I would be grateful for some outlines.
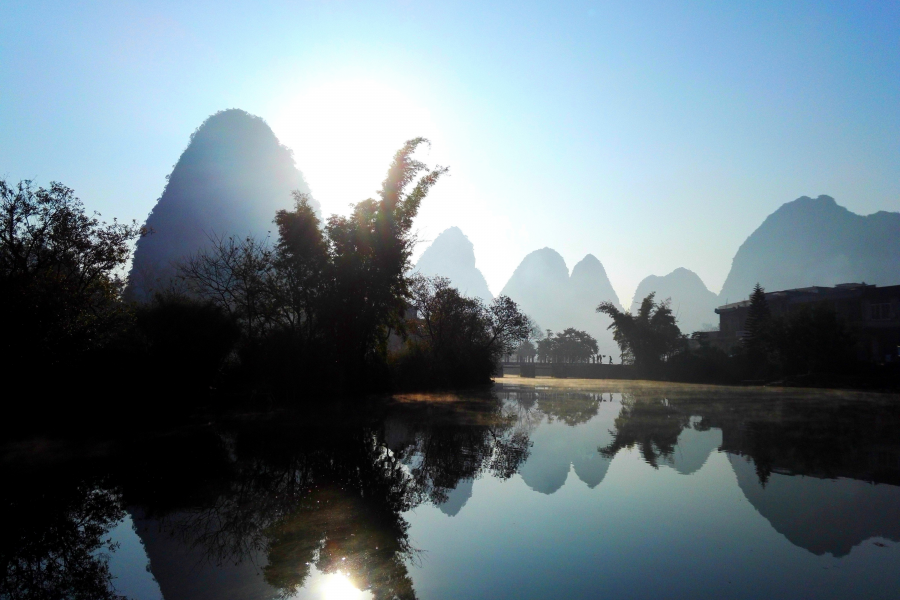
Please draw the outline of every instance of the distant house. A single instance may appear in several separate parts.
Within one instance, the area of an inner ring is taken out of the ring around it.
[[[900,285],[880,287],[863,283],[845,283],[830,287],[816,286],[765,293],[772,316],[784,315],[804,305],[823,303],[832,308],[854,331],[859,342],[858,352],[861,360],[879,363],[900,361]],[[715,308],[720,320],[719,331],[702,334],[710,344],[729,351],[738,345],[744,334],[744,328],[750,304],[749,299]]]

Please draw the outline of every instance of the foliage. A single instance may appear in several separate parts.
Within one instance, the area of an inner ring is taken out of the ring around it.
[[[650,293],[642,302],[637,314],[633,315],[619,310],[610,302],[603,302],[597,308],[597,312],[605,314],[613,320],[609,328],[614,330],[614,339],[620,347],[624,362],[632,362],[640,368],[653,368],[676,353],[683,345],[683,338],[667,300],[660,303],[654,301],[655,293]]]
[[[426,377],[441,385],[481,383],[489,381],[497,363],[503,355],[512,353],[529,334],[530,324],[526,316],[520,312],[515,302],[503,295],[495,299],[487,306],[479,299],[462,296],[455,288],[451,287],[448,279],[440,277],[429,278],[419,275],[413,277],[411,289],[412,301],[418,318],[408,324],[410,337],[407,350],[408,356],[399,360],[417,360],[424,371],[419,377]]]
[[[346,359],[343,366],[345,374],[358,377],[365,372],[367,363],[384,359],[389,330],[399,326],[409,291],[408,272],[414,239],[411,232],[412,223],[422,201],[430,189],[447,170],[441,166],[431,170],[411,156],[426,139],[417,138],[407,142],[395,155],[377,200],[369,199],[357,204],[349,217],[334,215],[327,220],[326,233],[329,243],[329,254],[334,270],[333,286],[329,298],[329,335]]]
[[[767,302],[764,289],[757,282],[750,297],[750,304],[747,317],[744,326],[744,336],[741,341],[750,367],[753,372],[754,378],[764,374],[768,360],[767,348],[771,346],[772,316]]]
[[[764,340],[767,326],[771,318],[771,314],[765,294],[765,290],[757,282],[750,297],[750,304],[744,327],[744,343],[749,346]]]
[[[803,305],[785,315],[774,319],[767,334],[770,341],[768,347],[772,358],[784,375],[840,373],[846,371],[855,361],[855,341],[851,331],[831,307],[823,303],[818,303],[811,305]]]
[[[598,348],[596,340],[592,336],[585,332],[572,328],[568,328],[562,332],[556,335],[554,342],[554,362],[573,363],[589,362],[598,352]]]
[[[107,536],[109,531],[124,515],[119,494],[106,488],[97,480],[72,481],[65,473],[53,473],[53,477],[40,479],[27,475],[21,480],[13,480],[5,473],[6,488],[2,495],[3,505],[14,518],[5,518],[0,539],[0,599],[125,600],[114,591],[112,574],[109,569],[109,556],[117,548]]]
[[[531,340],[527,339],[522,341],[515,351],[515,353],[518,362],[532,362],[537,354],[537,350],[534,344]]]
[[[135,317],[135,345],[141,349],[140,363],[143,370],[154,374],[161,379],[173,382],[181,389],[194,390],[206,388],[213,382],[239,338],[240,330],[234,317],[228,314],[219,306],[210,301],[204,301],[173,293],[155,295],[152,302],[137,307]]]
[[[411,156],[426,140],[419,138],[407,142],[396,154],[377,198],[355,204],[351,216],[331,216],[323,229],[307,195],[295,191],[293,211],[278,211],[275,217],[279,238],[273,250],[266,241],[213,236],[210,244],[178,267],[186,290],[194,296],[215,303],[241,325],[244,339],[238,355],[246,376],[272,383],[280,377],[295,379],[304,368],[318,377],[339,376],[346,386],[356,388],[376,386],[386,367],[388,337],[393,332],[403,332],[403,314],[410,294],[409,261],[414,239],[410,228],[423,198],[447,169],[440,167],[429,169]]]
[[[128,317],[120,300],[123,283],[118,273],[130,256],[130,243],[141,234],[137,225],[108,224],[86,214],[83,205],[70,188],[54,181],[49,188],[34,188],[31,181],[21,181],[15,188],[0,178],[0,290],[0,310],[9,317],[3,339],[4,354],[23,362],[32,361],[45,366],[76,360],[80,354],[103,346]]]
[[[589,362],[599,352],[596,340],[586,332],[572,328],[568,328],[554,336],[548,329],[547,335],[538,342],[537,354],[542,362],[566,363],[580,363]]]
[[[536,351],[539,362],[550,362],[553,358],[554,336],[552,330],[547,329],[544,336],[537,340],[537,346]]]
[[[242,240],[236,238],[212,235],[209,240],[210,244],[178,265],[179,274],[186,285],[186,289],[192,296],[215,304],[240,323],[249,338],[253,339],[269,327],[278,314],[274,307],[273,282],[275,275],[275,264],[274,255],[267,242],[248,237]]]
[[[275,222],[278,228],[279,238],[276,248],[274,268],[277,275],[275,286],[276,303],[281,313],[281,322],[300,334],[310,342],[319,332],[323,310],[322,303],[328,291],[328,281],[331,277],[327,242],[321,229],[321,225],[308,195],[294,191],[295,207],[291,212],[281,210],[276,213]]]

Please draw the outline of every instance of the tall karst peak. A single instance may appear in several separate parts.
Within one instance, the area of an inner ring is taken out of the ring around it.
[[[156,289],[164,288],[175,272],[174,264],[207,245],[211,236],[266,237],[274,230],[273,220],[277,210],[292,207],[292,190],[309,193],[309,188],[294,163],[292,152],[280,143],[264,120],[237,109],[228,109],[210,116],[190,137],[190,141],[171,173],[163,192],[147,219],[146,226],[152,233],[138,240],[129,281],[129,292],[135,299],[145,299]],[[318,203],[312,202],[318,213]]]
[[[447,262],[451,261],[464,268],[474,268],[476,263],[473,244],[459,227],[454,226],[447,229],[440,234],[425,251],[420,259],[439,260]]]
[[[477,268],[473,244],[458,227],[451,227],[440,234],[424,252],[416,264],[415,271],[428,276],[440,276],[448,278],[453,286],[465,295],[480,298],[487,302],[491,301],[493,297],[481,272]]]
[[[609,300],[619,305],[618,299],[606,275],[605,269],[597,258],[589,254],[577,264],[570,277],[564,258],[553,249],[545,248],[530,253],[520,263],[501,293],[515,300],[525,313],[532,317],[540,327],[558,332],[570,327],[585,330],[597,339],[601,354],[610,354],[616,351],[608,326],[608,318],[595,312],[596,306],[603,301]]]
[[[525,256],[515,271],[504,289],[508,289],[511,285],[515,287],[530,286],[542,286],[549,282],[559,282],[568,281],[569,271],[564,259],[560,254],[551,248],[546,247],[534,251]]]
[[[573,267],[570,277],[570,286],[573,294],[588,299],[593,302],[592,311],[600,302],[610,301],[617,307],[621,308],[618,297],[614,290],[601,261],[592,254],[588,254]]]
[[[770,291],[818,285],[829,286],[839,283],[864,281],[881,285],[900,284],[900,213],[883,211],[867,216],[858,215],[840,205],[828,195],[816,198],[802,197],[783,205],[765,219],[740,247],[733,260],[732,267],[719,295],[720,302],[746,299],[757,282]]]
[[[631,312],[635,313],[646,296],[651,293],[656,293],[655,301],[671,300],[670,304],[679,326],[683,333],[689,333],[702,329],[717,322],[717,315],[713,312],[718,304],[718,297],[708,289],[697,274],[681,266],[665,276],[650,275],[640,282],[631,303]]]

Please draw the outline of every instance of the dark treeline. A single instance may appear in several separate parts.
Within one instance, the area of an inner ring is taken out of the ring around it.
[[[621,312],[609,302],[598,305],[597,311],[609,315],[613,320],[614,340],[620,345],[622,362],[634,365],[638,377],[643,378],[702,383],[739,383],[743,382],[845,387],[898,387],[898,371],[888,366],[877,366],[857,360],[857,340],[851,327],[826,303],[802,305],[783,315],[773,315],[767,305],[764,291],[758,284],[751,296],[744,336],[736,347],[727,352],[712,345],[702,333],[694,333],[689,337],[681,332],[668,301],[657,302],[653,293],[644,298],[636,314]]]
[[[158,409],[167,402],[184,407],[184,396],[208,399],[213,388],[234,396],[294,401],[310,393],[354,394],[399,389],[470,386],[489,382],[501,355],[510,353],[528,333],[529,322],[510,299],[501,296],[488,305],[461,295],[443,279],[410,278],[410,256],[416,239],[411,227],[423,199],[447,169],[429,167],[411,157],[424,138],[410,140],[397,152],[377,197],[357,203],[349,216],[332,216],[322,224],[305,194],[296,191],[294,208],[273,214],[278,236],[274,241],[211,235],[210,244],[175,265],[178,277],[158,284],[154,296],[145,303],[127,302],[125,269],[134,239],[153,234],[134,225],[106,224],[88,215],[72,190],[54,182],[50,189],[35,188],[27,180],[14,187],[0,180],[0,279],[7,330],[3,338],[6,378],[17,376],[41,382],[45,389],[73,393],[115,391],[135,398],[150,395]]]
[[[514,353],[516,362],[567,363],[593,363],[600,362],[605,356],[598,353],[598,345],[596,339],[587,332],[570,327],[559,333],[555,333],[549,329],[542,333],[536,325],[532,324],[527,337],[519,344]]]

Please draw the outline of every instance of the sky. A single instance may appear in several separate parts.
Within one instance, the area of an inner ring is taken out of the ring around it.
[[[527,252],[548,246],[561,253],[570,269],[588,252],[601,260],[621,301],[627,305],[641,279],[685,267],[697,273],[714,293],[719,291],[740,243],[777,207],[800,196],[829,195],[854,212],[900,211],[900,3],[894,2],[449,2],[323,0],[306,2],[5,2],[0,23],[0,178],[63,182],[104,219],[145,220],[191,134],[209,115],[226,108],[240,108],[264,118],[290,149],[326,214],[348,212],[350,204],[375,195],[394,151],[407,139],[422,135],[432,140],[426,159],[451,168],[424,203],[415,225],[421,242],[417,255],[444,229],[458,225],[474,244],[478,266],[496,295]]]

